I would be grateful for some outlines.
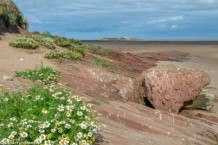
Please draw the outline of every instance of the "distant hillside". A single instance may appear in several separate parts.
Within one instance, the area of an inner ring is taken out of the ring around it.
[[[100,38],[97,40],[108,41],[142,41],[145,39],[137,38],[123,37],[120,37],[116,38]]]
[[[0,0],[0,32],[6,31],[9,32],[19,32],[21,28],[26,30],[28,28],[28,24],[27,20],[26,20],[21,12],[17,7],[13,1],[11,0]]]

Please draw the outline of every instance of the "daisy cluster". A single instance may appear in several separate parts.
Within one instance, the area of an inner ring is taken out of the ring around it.
[[[52,68],[43,66],[38,66],[35,68],[30,70],[22,71],[17,71],[15,72],[17,77],[21,77],[27,79],[33,80],[39,82],[39,83],[43,83],[48,84],[53,82],[56,81],[60,74],[61,73],[57,71]]]
[[[49,145],[53,144],[68,145],[68,144],[75,145],[90,145],[94,143],[96,134],[100,128],[99,120],[97,112],[94,110],[92,104],[86,104],[81,97],[77,96],[72,96],[67,90],[55,85],[49,85],[45,86],[41,85],[36,85],[31,87],[25,92],[17,92],[9,93],[5,91],[0,92],[0,144],[15,144],[19,143],[28,144],[42,144]]]

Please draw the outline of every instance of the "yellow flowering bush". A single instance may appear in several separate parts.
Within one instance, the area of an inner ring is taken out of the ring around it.
[[[51,51],[45,54],[45,58],[50,59],[59,59],[61,58],[69,60],[77,60],[81,58],[82,56],[83,55],[79,52],[74,51],[66,49],[62,49],[64,50],[55,51]]]
[[[52,38],[43,36],[44,35],[37,34],[35,36],[34,34],[31,38],[38,42],[39,44],[46,47],[50,49],[54,49],[55,48],[54,44],[54,40]]]
[[[42,85],[36,85],[29,88],[25,93],[17,92],[9,93],[6,91],[1,91],[0,94],[0,144],[44,144],[48,145],[52,144],[69,145],[67,144],[76,145],[90,145],[94,143],[96,134],[100,128],[97,113],[93,109],[91,104],[85,104],[81,97],[77,96],[71,96],[67,90],[55,85],[44,86]]]
[[[31,49],[35,49],[39,47],[39,44],[34,40],[30,38],[24,37],[20,37],[22,38],[18,38],[14,40],[9,44],[12,46],[18,48]]]

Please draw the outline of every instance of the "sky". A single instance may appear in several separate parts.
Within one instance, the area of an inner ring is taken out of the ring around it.
[[[29,30],[32,31],[38,31],[43,32],[48,31],[53,34],[60,35],[72,38],[87,40],[92,40],[104,37],[127,37],[142,38],[146,40],[166,40],[211,39],[218,39],[218,0],[14,0],[14,1],[24,14],[28,20],[30,25]]]

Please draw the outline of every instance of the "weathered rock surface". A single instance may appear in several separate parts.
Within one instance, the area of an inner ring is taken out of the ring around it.
[[[171,112],[178,113],[181,108],[189,101],[191,101],[195,99],[200,93],[204,87],[210,83],[210,79],[207,73],[194,69],[183,66],[173,65],[167,65],[165,66],[164,66],[152,68],[143,73],[141,77],[143,79],[142,81],[142,85],[144,93],[143,97],[149,101],[154,108],[162,110]]]

